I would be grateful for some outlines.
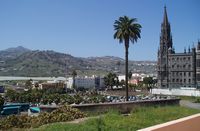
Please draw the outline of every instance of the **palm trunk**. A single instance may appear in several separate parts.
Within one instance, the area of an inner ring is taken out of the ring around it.
[[[129,39],[125,39],[125,62],[126,60],[125,67],[125,83],[126,97],[126,101],[128,101],[128,53],[129,43]]]

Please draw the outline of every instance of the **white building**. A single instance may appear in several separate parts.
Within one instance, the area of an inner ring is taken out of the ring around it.
[[[123,80],[125,81],[125,75],[120,75],[119,74],[118,79],[120,82]]]
[[[77,88],[92,89],[99,88],[103,88],[104,86],[104,79],[100,77],[96,77],[92,76],[94,77],[76,77],[75,80],[75,87]],[[73,78],[71,77],[67,79],[67,88],[73,88]]]
[[[75,80],[75,87],[77,88],[81,88],[90,89],[95,88],[95,78],[91,77],[76,77]],[[68,77],[67,86],[69,88],[73,88],[73,79],[71,76],[69,79]]]

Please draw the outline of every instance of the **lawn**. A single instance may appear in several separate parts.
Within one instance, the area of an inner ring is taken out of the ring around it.
[[[195,103],[200,103],[200,97],[190,96],[178,96],[179,98],[183,100],[187,100]]]
[[[187,116],[198,113],[200,113],[200,110],[193,109],[177,106],[165,106],[163,107],[146,107],[138,108],[130,113],[130,115],[126,116],[122,115],[115,111],[111,111],[101,116],[98,116],[98,118],[92,118],[78,124],[60,123],[55,123],[42,126],[36,129],[32,129],[35,131],[47,131],[45,130],[52,131],[58,130],[65,131],[63,130],[70,131],[132,131],[151,126],[156,124],[163,123],[168,121],[173,120]]]

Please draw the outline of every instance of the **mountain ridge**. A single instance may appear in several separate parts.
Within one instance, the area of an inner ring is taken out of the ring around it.
[[[2,76],[6,76],[11,75],[16,76],[67,76],[71,75],[72,70],[77,70],[78,74],[81,75],[90,75],[94,74],[99,75],[104,75],[109,72],[114,72],[118,74],[123,74],[124,72],[124,59],[114,56],[92,57],[85,58],[79,57],[75,57],[69,54],[61,53],[51,50],[43,50],[45,51],[37,50],[31,50],[20,46],[15,48],[11,48],[4,50],[0,51],[0,75]],[[156,62],[154,61],[129,61],[129,69],[133,72],[138,72],[155,73],[155,66]]]

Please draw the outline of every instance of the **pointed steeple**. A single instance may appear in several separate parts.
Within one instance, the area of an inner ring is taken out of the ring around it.
[[[168,25],[168,20],[167,13],[166,6],[164,6],[164,14],[163,23],[164,25]]]
[[[172,49],[173,45],[171,31],[170,23],[169,23],[168,19],[166,6],[164,6],[164,14],[163,21],[161,25],[161,30],[160,43],[160,47],[167,47],[167,49],[171,47]]]

